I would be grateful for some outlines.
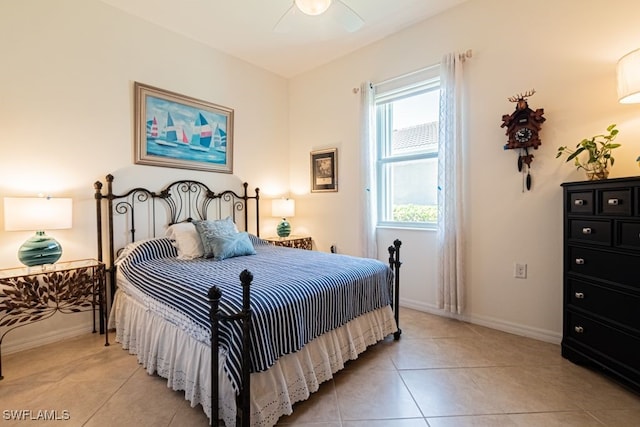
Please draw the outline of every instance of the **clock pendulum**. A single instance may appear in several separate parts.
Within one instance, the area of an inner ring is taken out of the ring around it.
[[[534,156],[528,153],[528,148],[524,146],[521,150],[520,154],[518,158],[518,169],[523,175],[523,193],[525,188],[530,191],[532,184],[532,180],[530,172],[530,165],[532,161]],[[525,167],[526,169],[526,176],[525,173]]]

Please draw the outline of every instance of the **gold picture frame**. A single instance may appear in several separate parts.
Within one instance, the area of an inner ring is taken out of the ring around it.
[[[134,162],[138,164],[227,173],[233,173],[233,132],[234,110],[205,101],[135,82],[134,87]]]
[[[312,151],[310,156],[311,164],[311,192],[338,192],[338,173],[337,152],[337,148],[336,148],[322,150]]]

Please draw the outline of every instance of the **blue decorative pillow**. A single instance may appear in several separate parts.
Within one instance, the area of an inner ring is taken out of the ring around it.
[[[255,255],[256,253],[247,232],[240,232],[235,234],[218,236],[211,238],[209,243],[212,245],[215,260],[221,260],[233,257],[249,255]]]
[[[217,237],[236,234],[238,231],[236,226],[231,217],[228,217],[223,220],[197,220],[193,222],[203,244],[204,256],[206,258],[214,257],[216,253],[211,243],[213,238]]]

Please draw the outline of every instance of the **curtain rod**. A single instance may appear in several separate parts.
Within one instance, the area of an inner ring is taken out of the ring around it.
[[[372,87],[385,84],[414,75],[419,73],[424,72],[439,66],[441,64],[435,64],[437,65],[432,65],[415,70],[405,74],[384,80],[376,83],[372,83]],[[473,54],[472,49],[469,49],[464,52],[458,54],[459,61],[465,62],[466,59],[472,58]],[[361,88],[357,87],[352,89],[353,93],[357,94]]]
[[[460,61],[465,62],[467,58],[468,59],[472,58],[473,54],[473,53],[472,49],[469,49],[462,53],[459,53],[458,55],[458,59],[459,57]]]

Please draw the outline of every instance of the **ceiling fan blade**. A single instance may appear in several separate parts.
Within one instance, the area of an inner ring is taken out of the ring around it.
[[[349,32],[354,32],[360,29],[364,25],[364,21],[361,16],[341,0],[334,0],[333,3],[327,12],[342,26]]]
[[[292,4],[286,12],[282,15],[273,28],[273,32],[278,33],[286,33],[291,31],[296,15],[300,13],[295,5],[292,1]]]

